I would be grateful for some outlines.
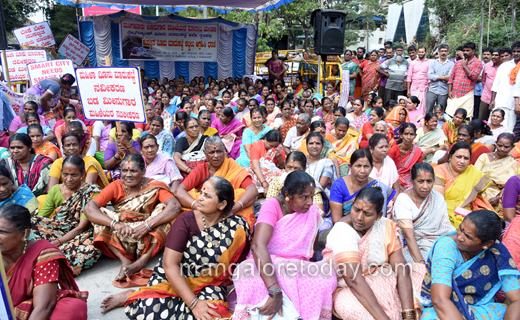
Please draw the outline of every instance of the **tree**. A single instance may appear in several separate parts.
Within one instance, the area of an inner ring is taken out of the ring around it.
[[[78,28],[76,16],[76,10],[73,6],[62,5],[57,3],[53,3],[45,12],[56,42],[59,45],[67,35],[69,33],[77,38],[79,37],[78,32]]]
[[[11,33],[13,29],[21,27],[25,25],[27,20],[27,16],[37,11],[41,8],[40,4],[38,0],[27,0],[23,1],[19,0],[2,0],[2,2],[4,13],[6,31]]]

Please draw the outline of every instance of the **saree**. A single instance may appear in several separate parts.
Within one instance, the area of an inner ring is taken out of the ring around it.
[[[281,143],[277,148],[273,148],[269,150],[265,150],[265,144],[263,140],[259,140],[251,146],[251,150],[252,160],[259,160],[260,169],[266,181],[270,184],[274,177],[275,178],[283,174],[286,171],[278,168],[276,164],[276,159],[275,155],[277,150],[282,156],[285,162],[285,152]],[[253,171],[252,166],[244,168],[251,176],[254,183],[259,193],[263,193],[264,189],[260,180],[257,176],[255,172]],[[257,154],[261,157],[258,159],[253,159],[253,154]]]
[[[159,148],[159,152],[165,154],[170,157],[172,158],[175,147],[175,141],[172,133],[168,130],[163,129],[156,137]]]
[[[402,157],[401,156],[399,145],[395,144],[392,148],[397,148],[397,153],[395,158],[393,159],[395,162],[399,176],[399,184],[407,189],[411,187],[412,185],[411,170],[414,165],[419,162],[422,162],[423,154],[420,148],[415,145]]]
[[[32,226],[32,233],[38,239],[44,239],[50,242],[62,237],[78,226],[85,206],[97,193],[101,192],[101,188],[96,185],[86,184],[75,192],[58,207],[56,208],[54,216],[50,217],[34,216],[31,218]],[[74,276],[79,275],[82,271],[91,267],[95,264],[101,255],[101,251],[94,247],[93,238],[93,228],[90,226],[89,228],[66,243],[62,244],[59,248],[67,258],[67,260],[73,271]]]
[[[501,196],[505,185],[509,178],[518,174],[518,166],[515,159],[510,156],[508,156],[502,159],[490,162],[488,154],[482,154],[474,167],[481,170],[491,181],[491,183],[487,189],[482,193],[483,198],[488,201],[492,198],[497,196]],[[495,209],[500,213],[502,208],[500,203]]]
[[[458,128],[454,128],[456,127],[450,119],[443,124],[441,128],[444,132],[444,133],[448,140],[446,141],[446,145],[449,146],[453,145],[456,141],[457,140]]]
[[[471,146],[471,155],[470,164],[474,165],[477,161],[479,157],[483,154],[489,153],[491,152],[483,143],[479,142],[474,142]]]
[[[171,221],[156,227],[142,238],[138,240],[131,236],[125,237],[117,233],[113,232],[109,226],[100,225],[94,224],[94,246],[102,251],[103,254],[115,259],[117,258],[108,247],[109,245],[117,249],[124,256],[128,259],[134,261],[153,247],[153,249],[151,257],[155,256],[164,246],[169,229],[170,231]],[[111,219],[127,225],[133,228],[142,224],[160,214],[166,206],[159,202],[158,191],[161,189],[170,190],[164,183],[156,181],[152,181],[138,193],[124,198],[113,205],[114,211],[102,207],[100,210]],[[112,183],[120,184],[120,188],[124,190],[121,180],[118,180]]]
[[[249,248],[249,240],[251,236],[251,230],[245,220],[241,216],[231,215],[215,225],[192,236],[186,244],[181,261],[181,270],[190,288],[200,300],[208,300],[218,307],[214,309],[223,319],[232,317],[227,300],[227,286],[231,284],[231,278],[234,266],[239,262]],[[194,320],[195,318],[188,306],[170,285],[162,265],[163,259],[161,258],[155,267],[151,278],[146,286],[131,294],[125,304],[125,313],[131,319],[187,319]]]
[[[275,108],[272,113],[268,114],[265,124],[268,126],[272,128],[277,115],[281,114],[281,112],[279,108],[275,107]]]
[[[91,137],[89,133],[85,132],[83,137],[80,141],[80,145],[81,155],[84,156],[86,155],[89,149],[93,139]]]
[[[230,158],[237,159],[240,154],[240,146],[242,142],[242,137],[245,126],[238,120],[233,118],[228,124],[224,126],[220,120],[215,121],[214,124],[215,128],[220,136],[228,153]],[[230,137],[224,138],[225,135],[229,135]]]
[[[59,266],[59,285],[56,294],[57,301],[51,316],[52,319],[63,320],[72,319],[87,320],[87,306],[86,301],[88,296],[88,292],[80,292],[78,287],[73,278],[73,273],[67,262],[65,256],[53,245],[45,240],[39,240],[32,244],[11,269],[6,274],[7,279],[15,312],[16,319],[23,320],[28,320],[33,309],[33,293],[34,287],[33,270],[41,266],[44,266],[50,262],[56,262]]]
[[[412,229],[414,234],[414,238],[417,244],[423,259],[426,260],[431,249],[434,243],[439,237],[455,230],[451,224],[448,215],[446,203],[443,196],[437,190],[433,189],[422,203],[418,210],[416,205],[410,197],[406,194],[400,194],[395,201],[393,209],[393,219],[399,224],[401,231],[405,229]],[[403,254],[407,262],[414,262],[409,250],[406,242],[403,236]],[[418,215],[414,217],[413,211],[419,211]]]
[[[369,93],[372,91],[377,84],[379,80],[379,75],[375,69],[380,65],[379,61],[372,62],[366,59],[360,66],[361,71],[362,69],[361,86],[361,90],[362,98],[366,101]]]
[[[40,204],[30,189],[24,184],[19,186],[17,190],[7,199],[0,202],[0,207],[9,204],[17,204],[22,206],[29,210],[30,214],[35,214]]]
[[[350,123],[350,127],[354,127],[355,129],[360,130],[364,123],[369,122],[369,116],[365,113],[364,113],[356,119],[350,114],[352,113],[348,113],[346,117],[348,119]]]
[[[185,162],[187,166],[192,169],[196,167],[200,163],[204,161],[206,157],[202,150],[207,136],[200,134],[193,142],[189,147],[189,148],[183,151],[181,156],[181,160]],[[181,175],[185,178],[188,174],[184,172],[181,172]]]
[[[242,120],[245,115],[250,113],[250,111],[249,107],[246,107],[244,110],[236,112],[235,117],[235,119],[240,120],[238,121],[242,122]]]
[[[331,142],[327,140],[324,140],[323,151],[322,149],[321,156],[325,158],[330,158],[334,156],[334,152],[335,152],[334,148]],[[307,156],[309,155],[307,148],[307,145],[306,140],[305,142],[301,144],[300,148],[297,150],[303,153]]]
[[[306,213],[295,213],[286,215],[277,221],[273,227],[272,236],[267,246],[275,271],[276,278],[281,289],[294,305],[301,319],[332,319],[332,294],[336,287],[336,278],[332,269],[326,262],[309,262],[313,254],[313,245],[317,230],[322,221],[319,208],[314,203]],[[259,305],[268,295],[268,291],[259,273],[251,251],[246,260],[239,265],[233,274],[233,281],[237,295],[237,303],[233,317],[238,320],[249,319],[247,309]],[[265,201],[259,213],[259,220],[264,216],[268,216],[281,209],[280,204],[276,198],[272,198]],[[296,268],[288,268],[288,264]]]
[[[421,300],[424,307],[422,319],[438,319],[437,313],[433,307],[431,296],[431,283],[439,283],[452,287],[451,302],[455,305],[463,317],[468,320],[503,319],[508,306],[494,301],[494,296],[500,290],[507,292],[519,289],[518,280],[520,274],[507,248],[501,243],[497,241],[490,247],[471,259],[465,262],[456,244],[450,236],[456,233],[454,232],[440,238],[436,241],[429,255],[426,265],[427,270],[422,287]],[[451,277],[440,278],[453,269]],[[445,266],[445,261],[453,261],[454,265]]]
[[[282,141],[285,141],[285,139],[289,130],[294,127],[296,126],[297,119],[295,118],[291,118],[291,119],[282,124],[279,128],[279,130],[282,135]]]
[[[47,156],[49,156],[49,154],[53,152],[57,153],[57,157],[60,158],[62,157],[62,154],[60,150],[57,146],[52,143],[48,141],[47,141],[37,148],[34,149],[35,153],[35,154],[39,154]]]
[[[483,198],[481,194],[489,187],[492,182],[483,172],[471,165],[461,174],[454,181],[449,172],[446,165],[439,165],[434,168],[435,174],[435,184],[445,188],[444,198],[447,204],[449,217],[452,224],[457,229],[465,217],[455,213],[458,206],[470,211],[482,209],[495,211],[488,201]]]
[[[340,174],[341,177],[347,176],[349,172],[350,159],[352,154],[358,149],[357,137],[351,134],[349,129],[349,131],[342,139],[335,141],[332,145],[334,149],[335,155],[337,159],[339,164]]]
[[[216,134],[218,134],[218,133],[217,129],[210,127],[208,127],[203,134],[203,135],[208,136],[212,136]]]
[[[430,149],[436,149],[445,144],[447,137],[442,129],[437,128],[432,130],[425,134],[418,140],[417,145],[423,152]],[[431,153],[423,157],[423,161],[427,163],[431,163],[435,153]]]
[[[10,172],[13,180],[13,185],[16,186],[27,185],[31,189],[33,194],[37,197],[47,192],[47,187],[48,185],[50,168],[52,164],[52,159],[46,156],[38,154],[32,156],[31,162],[27,171],[24,171],[22,167],[17,160],[15,160],[11,157],[0,160],[0,164],[7,168]]]
[[[392,109],[388,115],[386,116],[385,120],[393,129],[395,125],[398,125],[393,131],[395,139],[398,139],[399,135],[399,131],[403,123],[411,122],[410,121],[410,116],[408,110],[404,107],[400,106],[396,106],[396,107]],[[405,110],[406,114],[406,116],[404,122],[400,122],[400,115],[399,115],[401,110]]]
[[[391,254],[401,249],[398,224],[382,216],[362,237],[348,224],[344,222],[336,223],[329,234],[325,250],[323,251],[324,261],[330,261],[339,276],[342,272],[339,268],[340,264],[360,263],[365,281],[371,289],[377,301],[390,320],[401,320],[401,305],[397,285],[397,274],[393,272],[389,264],[389,258]],[[363,306],[354,293],[340,275],[337,279],[338,284],[333,296],[333,307],[334,315],[345,320],[373,319],[369,311]],[[415,309],[421,309],[418,300],[422,281],[426,270],[423,264],[413,263],[411,277],[413,288]]]
[[[182,176],[173,159],[173,158],[163,153],[158,153],[155,158],[150,164],[146,166],[146,170],[145,177],[151,178],[156,181],[160,181],[164,183],[169,186],[176,180],[183,180]]]

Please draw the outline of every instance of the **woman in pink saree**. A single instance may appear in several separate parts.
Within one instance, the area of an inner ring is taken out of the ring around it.
[[[233,318],[239,320],[249,318],[248,308],[258,307],[258,312],[262,315],[273,315],[279,312],[285,313],[290,311],[282,309],[282,305],[291,302],[302,319],[332,319],[332,295],[336,287],[336,276],[331,266],[324,262],[310,262],[309,260],[313,255],[313,246],[317,231],[323,221],[319,208],[312,202],[316,181],[304,171],[294,171],[287,176],[281,196],[271,198],[264,202],[258,217],[250,253],[245,261],[238,266],[234,273],[233,279],[237,296],[237,302]]]
[[[211,126],[217,130],[220,137],[224,143],[227,152],[230,158],[237,159],[240,154],[240,146],[242,142],[242,136],[245,126],[242,122],[234,118],[234,114],[233,110],[229,107],[225,107],[221,112],[219,119],[213,122]]]

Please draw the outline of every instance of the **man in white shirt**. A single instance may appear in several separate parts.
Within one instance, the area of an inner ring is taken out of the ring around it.
[[[520,41],[515,41],[512,46],[513,59],[501,64],[496,73],[492,88],[491,87],[492,95],[490,105],[490,109],[493,110],[499,108],[505,111],[505,117],[502,124],[511,130],[513,130],[517,121],[517,115],[515,112],[515,101],[513,91],[513,84],[510,84],[510,77],[509,75],[511,71],[520,61]],[[520,90],[516,91],[520,93]]]

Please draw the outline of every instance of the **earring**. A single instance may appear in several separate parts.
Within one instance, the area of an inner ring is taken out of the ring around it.
[[[22,240],[24,241],[24,246],[22,255],[25,254],[26,250],[27,250],[27,246],[28,244],[27,239]]]
[[[285,201],[287,202],[291,199],[289,197],[285,197]]]

